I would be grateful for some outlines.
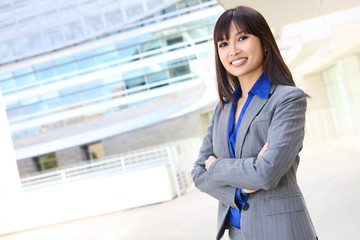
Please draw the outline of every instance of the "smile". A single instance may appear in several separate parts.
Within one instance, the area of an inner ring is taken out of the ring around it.
[[[246,58],[241,58],[236,60],[230,63],[233,65],[237,65],[242,63],[248,59]]]

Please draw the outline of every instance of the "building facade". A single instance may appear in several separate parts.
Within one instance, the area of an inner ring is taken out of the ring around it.
[[[130,2],[110,0],[76,1],[57,1],[48,5],[41,1],[33,0],[3,4],[0,9],[7,14],[2,15],[2,23],[0,81],[12,134],[20,175],[25,176],[57,168],[61,168],[118,153],[164,142],[166,137],[156,140],[140,140],[138,136],[129,133],[148,126],[169,120],[171,116],[194,103],[204,92],[204,83],[192,69],[192,64],[205,59],[212,58],[212,28],[222,9],[214,0],[196,0],[175,1],[167,0],[143,0]],[[204,130],[193,124],[188,124],[187,135],[177,131],[168,130],[174,138],[190,137]],[[201,122],[206,117],[197,116]],[[191,125],[195,130],[188,129]]]

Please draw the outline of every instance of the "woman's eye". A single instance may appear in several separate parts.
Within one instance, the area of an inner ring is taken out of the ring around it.
[[[240,41],[244,40],[248,38],[247,36],[242,36],[239,38],[239,42]]]
[[[221,42],[223,43],[219,43],[218,46],[220,48],[226,46],[228,44],[225,42]]]

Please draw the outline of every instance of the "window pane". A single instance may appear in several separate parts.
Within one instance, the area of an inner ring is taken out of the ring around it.
[[[72,62],[73,61],[73,57],[71,56],[67,56],[65,57],[60,58],[53,60],[53,61],[55,65],[62,65],[66,63]]]
[[[22,107],[22,112],[24,115],[27,114],[32,114],[40,111],[44,109],[41,108],[44,107],[40,104],[33,104],[31,105]]]
[[[162,45],[160,40],[156,39],[158,40],[155,40],[145,43],[142,44],[141,47],[142,52],[152,51],[153,50],[161,48]]]
[[[78,60],[86,58],[91,57],[94,55],[94,51],[92,50],[87,50],[89,51],[84,51],[76,54],[75,56],[74,54],[75,59],[79,59]]]
[[[120,92],[124,90],[125,90],[126,87],[124,82],[122,81],[120,81],[118,82],[104,86],[103,89],[104,95],[112,94]]]
[[[13,109],[10,109],[6,111],[8,119],[16,118],[21,116],[22,115],[21,108],[17,108]]]
[[[74,65],[73,63],[69,63],[69,64],[62,65],[55,68],[56,72],[57,75],[61,75],[73,72],[75,68],[74,69]]]
[[[50,62],[44,62],[33,66],[34,70],[38,71],[43,69],[47,69],[52,67],[52,63]]]
[[[105,53],[116,51],[116,45],[114,44],[109,44],[101,47],[99,47],[95,50],[96,52],[96,54],[100,54]]]
[[[10,78],[12,78],[12,76],[13,76],[11,72],[7,72],[5,73],[1,73],[0,76],[0,81],[6,80]]]
[[[100,80],[95,80],[97,81],[93,81],[85,83],[81,85],[82,90],[85,90],[98,87],[102,85],[102,81]]]
[[[35,73],[36,77],[38,80],[42,80],[50,78],[54,76],[54,73],[52,68],[48,69],[46,69]]]
[[[76,62],[77,69],[79,70],[89,68],[96,65],[95,58],[86,58],[88,59],[81,60]]]
[[[80,103],[82,101],[81,96],[80,94],[71,94],[73,95],[69,95],[62,97],[62,101],[64,105],[67,105],[76,103]]]
[[[33,75],[35,74],[28,74],[30,75],[25,75],[20,77],[16,77],[15,82],[16,82],[16,86],[19,86],[35,82],[36,80],[35,76]]]
[[[81,91],[81,90],[80,86],[73,86],[68,88],[62,89],[60,91],[61,95],[65,96],[66,95],[74,93]]]
[[[123,79],[128,79],[137,77],[145,75],[145,69],[141,68],[141,69],[134,70],[123,73]]]
[[[145,85],[145,81],[144,77],[140,77],[136,78],[130,79],[125,82],[126,84],[126,88],[128,89],[140,86]]]
[[[118,51],[120,59],[121,58],[127,58],[132,56],[137,55],[139,54],[138,49],[136,44],[135,46],[133,46],[126,48],[122,49]],[[136,59],[131,60],[134,61],[138,59]]]
[[[27,74],[32,73],[32,68],[30,67],[24,67],[26,68],[17,69],[13,71],[14,76],[19,76]]]
[[[96,57],[98,65],[99,64],[101,64],[111,62],[117,60],[118,60],[118,53],[116,52],[110,52],[108,53],[104,53],[106,54],[99,55]]]
[[[151,83],[152,83],[161,81],[166,80],[170,77],[168,77],[168,72],[166,71],[162,71],[160,72],[155,73],[151,74],[150,73],[147,77],[149,85]]]
[[[53,108],[61,106],[62,103],[60,99],[54,99],[52,100],[48,100],[43,102],[44,109],[49,110]]]
[[[11,80],[4,81],[0,83],[1,89],[3,90],[10,89],[16,86],[15,81],[13,79],[9,79]]]
[[[96,88],[97,89],[87,90],[89,91],[84,91],[83,94],[84,100],[87,100],[95,98],[102,96],[102,92],[100,88],[100,90]]]
[[[45,100],[53,98],[59,97],[59,92],[57,91],[52,91],[54,92],[50,92],[40,95],[40,99],[43,100]]]

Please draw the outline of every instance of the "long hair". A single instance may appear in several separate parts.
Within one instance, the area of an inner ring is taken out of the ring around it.
[[[273,83],[277,84],[295,86],[292,76],[280,53],[280,52],[270,28],[263,16],[255,10],[249,7],[240,6],[235,8],[227,10],[220,16],[215,25],[213,35],[215,51],[216,77],[217,77],[218,91],[221,106],[223,109],[225,103],[225,99],[232,102],[233,98],[232,94],[234,90],[239,84],[238,78],[228,73],[222,64],[219,56],[217,43],[223,39],[229,39],[229,30],[232,20],[236,26],[247,34],[251,34],[256,36],[260,39],[263,49],[266,49],[266,55],[263,62],[264,75]]]

